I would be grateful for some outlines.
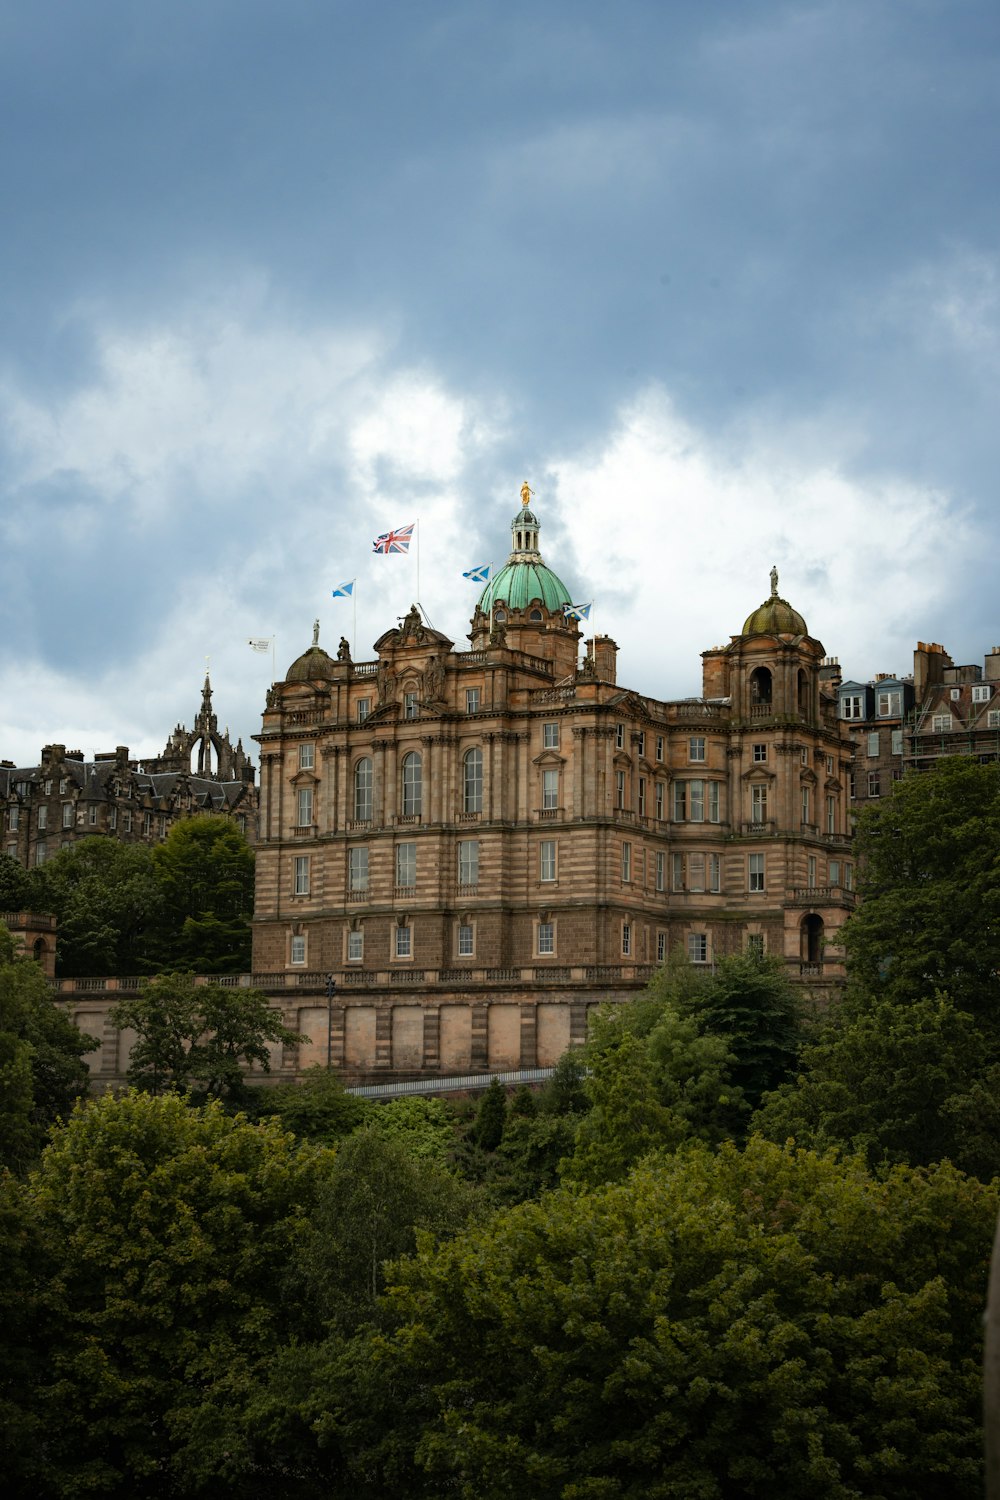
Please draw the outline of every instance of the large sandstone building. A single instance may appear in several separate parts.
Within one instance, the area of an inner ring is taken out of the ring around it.
[[[776,955],[817,990],[843,974],[837,935],[855,900],[847,805],[852,746],[823,649],[771,578],[771,592],[727,644],[703,652],[703,696],[666,703],[618,683],[615,641],[598,635],[582,651],[579,623],[565,612],[572,596],[538,551],[539,524],[525,488],[506,565],[479,598],[465,651],[428,626],[416,608],[376,642],[376,660],[353,662],[345,641],[334,659],[315,640],[269,693],[261,733],[261,794],[253,981],[264,985],[313,1044],[282,1065],[320,1062],[362,1073],[524,1066],[553,1062],[569,1043],[583,1040],[590,1006],[634,991],[678,948],[698,965],[750,948]]]

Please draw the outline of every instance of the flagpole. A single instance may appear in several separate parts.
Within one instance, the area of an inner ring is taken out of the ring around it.
[[[357,588],[357,581],[356,578],[352,590],[353,618],[352,643],[352,654],[356,660],[357,652],[357,647],[356,643],[357,633],[357,610],[356,606]]]
[[[276,637],[273,633],[272,635],[271,642],[272,666],[272,688],[276,680],[275,648]]]
[[[418,517],[416,523],[416,560],[417,600],[418,605],[422,608],[420,601],[421,597],[420,592],[420,523]]]

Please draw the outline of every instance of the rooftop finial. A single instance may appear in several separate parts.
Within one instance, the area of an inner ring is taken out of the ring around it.
[[[313,632],[313,647],[317,647],[319,643],[320,622],[318,618],[314,619]]]
[[[772,565],[770,572],[771,598],[778,598],[778,571],[775,565]]]
[[[526,508],[529,506],[530,499],[534,492],[531,489],[526,479],[521,486],[521,499],[523,507]]]

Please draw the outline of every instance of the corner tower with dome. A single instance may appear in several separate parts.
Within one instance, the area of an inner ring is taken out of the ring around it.
[[[539,552],[540,518],[527,484],[511,526],[511,554],[476,602],[464,650],[412,606],[378,638],[371,658],[354,662],[345,639],[332,655],[314,638],[269,693],[261,730],[261,805],[254,943],[254,976],[308,1043],[277,1058],[278,1077],[320,1062],[355,1078],[393,1078],[550,1065],[585,1036],[592,1007],[634,994],[677,949],[697,966],[746,949],[780,956],[794,977],[823,992],[843,978],[838,932],[854,901],[847,810],[851,747],[837,714],[822,647],[771,578],[770,594],[726,644],[704,652],[702,695],[669,702],[618,684],[617,645],[608,635],[585,642],[564,608],[574,597]]]

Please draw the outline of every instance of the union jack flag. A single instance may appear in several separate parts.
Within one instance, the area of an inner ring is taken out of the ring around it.
[[[385,554],[408,552],[415,523],[388,532],[377,537],[373,543],[373,552]]]

